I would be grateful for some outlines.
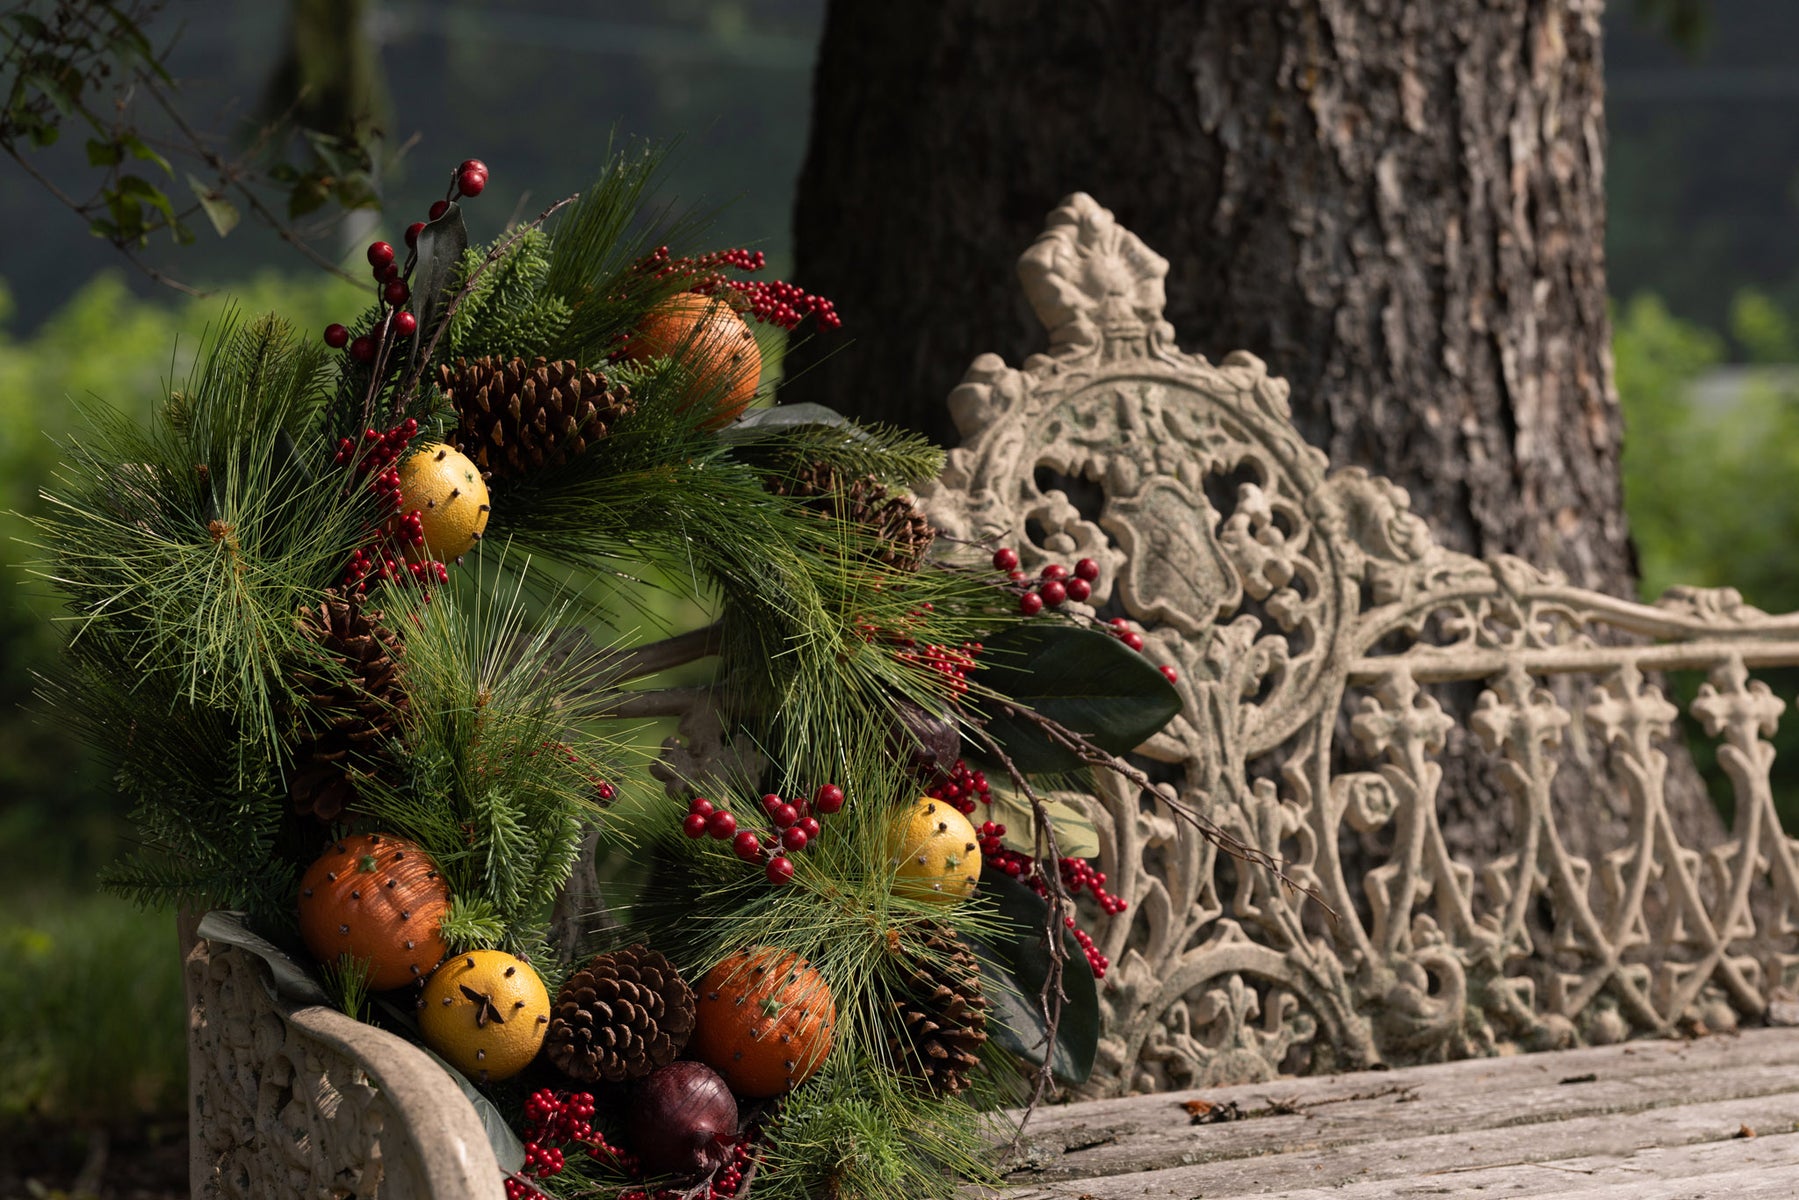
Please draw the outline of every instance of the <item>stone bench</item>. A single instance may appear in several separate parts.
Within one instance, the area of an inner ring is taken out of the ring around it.
[[[1399,487],[1356,468],[1333,469],[1293,428],[1285,383],[1243,352],[1215,364],[1180,351],[1162,313],[1165,263],[1086,195],[1061,205],[1019,264],[1026,295],[1048,331],[1049,349],[1017,368],[983,355],[949,400],[964,441],[922,501],[953,538],[1019,547],[1026,567],[1090,556],[1102,566],[1087,613],[1135,622],[1151,659],[1177,668],[1186,711],[1137,754],[1166,790],[1241,841],[1281,860],[1308,898],[1182,828],[1165,797],[1102,778],[1091,804],[1109,888],[1131,902],[1122,916],[1084,918],[1113,966],[1103,984],[1100,1060],[1077,1105],[1038,1113],[1009,1167],[1031,1196],[1220,1196],[1265,1189],[1283,1195],[1408,1195],[1500,1186],[1507,1196],[1579,1189],[1644,1196],[1689,1195],[1693,1175],[1730,1172],[1732,1195],[1764,1195],[1799,1153],[1799,1088],[1787,1086],[1799,1036],[1780,1029],[1732,1033],[1788,1013],[1799,964],[1799,847],[1780,830],[1768,781],[1772,730],[1784,706],[1750,670],[1799,662],[1799,616],[1765,616],[1728,591],[1677,591],[1651,606],[1585,591],[1513,557],[1482,561],[1440,548]],[[453,1085],[355,1059],[387,1034],[343,1031],[287,1011],[246,1019],[275,1055],[267,1069],[234,1044],[230,1072],[195,1070],[195,1195],[330,1195],[330,1180],[380,1162],[382,1195],[499,1196],[484,1145],[456,1179],[414,1173],[447,1126],[473,1117]],[[1713,845],[1684,842],[1663,799],[1677,710],[1652,675],[1673,669],[1706,674],[1690,710],[1716,742],[1736,795],[1731,830]],[[1482,761],[1506,799],[1505,843],[1453,854],[1438,812],[1443,757],[1449,748]],[[1617,817],[1608,831],[1576,843],[1555,783],[1568,759],[1599,784],[1589,799]],[[355,1133],[310,1134],[281,1112],[325,1091],[354,1099]],[[219,950],[189,958],[198,1032],[220,1021]],[[293,1129],[327,1162],[297,1173],[285,1142],[233,1149]],[[1704,1032],[1733,1035],[1692,1043],[1637,1041]],[[1193,1126],[1194,1110],[1246,1119]],[[1475,697],[1463,721],[1449,688]]]

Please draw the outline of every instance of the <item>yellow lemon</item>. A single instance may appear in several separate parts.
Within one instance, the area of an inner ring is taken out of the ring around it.
[[[427,445],[403,460],[398,469],[401,514],[396,523],[408,562],[435,560],[448,562],[463,556],[479,541],[487,525],[490,509],[489,490],[476,464],[452,446],[440,443]],[[417,524],[408,528],[408,516],[416,511]],[[416,544],[408,534],[422,534],[423,544]]]
[[[524,959],[499,951],[482,950],[451,956],[441,964],[427,982],[420,999],[418,1022],[423,1039],[433,1050],[473,1080],[484,1083],[506,1079],[518,1073],[535,1058],[546,1036],[551,1006],[544,982]]]
[[[923,796],[897,815],[889,840],[889,853],[896,870],[894,894],[948,904],[973,895],[983,865],[976,832],[967,817],[946,802]]]

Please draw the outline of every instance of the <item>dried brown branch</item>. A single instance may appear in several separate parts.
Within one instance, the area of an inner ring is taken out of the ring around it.
[[[1180,800],[1171,786],[1156,783],[1128,760],[1101,749],[1084,736],[1035,711],[1003,703],[1000,708],[1010,715],[1016,715],[1034,724],[1055,744],[1076,755],[1087,765],[1111,772],[1156,795],[1177,818],[1185,822],[1224,853],[1263,869],[1279,884],[1318,903],[1334,920],[1338,914],[1314,889],[1299,883],[1286,874],[1280,859],[1226,831]]]
[[[321,268],[353,284],[359,284],[364,281],[340,267],[309,245],[267,207],[244,180],[242,167],[227,161],[209,146],[154,83],[139,71],[139,80],[165,114],[187,140],[192,151],[216,173],[222,183],[236,191],[257,216],[281,239]],[[267,139],[271,131],[266,127],[258,140]]]
[[[1043,935],[1050,966],[1037,999],[1045,1024],[1043,1059],[1033,1077],[1031,1094],[1021,1116],[1008,1155],[1017,1152],[1027,1122],[1053,1082],[1054,1049],[1067,996],[1062,981],[1068,954],[1063,931],[1073,908],[1059,869],[1061,855],[1046,807],[1029,782],[998,742],[983,730],[975,730],[975,736],[1003,766],[1014,785],[1032,806],[1035,858],[1034,869],[1046,888],[1048,905]]]

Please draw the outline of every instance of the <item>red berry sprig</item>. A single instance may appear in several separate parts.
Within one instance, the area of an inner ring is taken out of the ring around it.
[[[596,1107],[592,1093],[569,1093],[540,1089],[525,1100],[524,1164],[518,1173],[507,1178],[504,1185],[509,1200],[549,1200],[531,1181],[553,1178],[565,1169],[568,1149],[576,1148],[591,1158],[604,1161],[634,1178],[642,1173],[636,1156],[614,1146],[590,1123]]]
[[[837,329],[843,324],[830,301],[781,280],[743,280],[726,275],[725,268],[749,274],[765,268],[763,252],[737,248],[688,257],[672,257],[668,246],[662,246],[637,264],[636,270],[655,279],[677,277],[687,282],[684,289],[703,295],[727,294],[726,299],[761,323],[774,325],[791,332],[811,315],[820,328]]]
[[[366,248],[366,256],[375,282],[378,306],[376,319],[369,331],[352,339],[349,329],[339,323],[329,324],[323,334],[327,345],[335,349],[346,349],[353,361],[380,369],[385,365],[391,344],[397,339],[412,337],[417,331],[417,316],[403,307],[411,301],[409,282],[417,262],[417,242],[427,223],[414,221],[406,230],[404,239],[408,254],[402,266],[395,247],[386,241],[375,241]],[[476,197],[484,190],[488,180],[488,167],[479,159],[464,160],[453,172],[447,195],[429,208],[429,220],[436,221],[448,212],[450,203],[460,197]]]
[[[814,813],[828,815],[841,810],[845,794],[836,784],[821,785],[810,800],[803,798],[788,800],[772,793],[762,796],[761,807],[772,828],[763,832],[741,826],[735,815],[703,797],[693,797],[682,823],[684,835],[695,840],[709,836],[730,842],[733,853],[744,862],[761,865],[770,885],[783,886],[796,874],[790,855],[804,851],[815,842],[823,829]]]
[[[1049,888],[1040,875],[1033,857],[1005,846],[1001,840],[1007,831],[1006,826],[987,818],[977,828],[977,840],[985,864],[1023,881],[1041,896],[1047,898]],[[984,773],[970,768],[966,762],[959,759],[926,793],[971,817],[981,805],[991,806],[990,785]],[[1105,890],[1106,875],[1085,859],[1064,856],[1058,863],[1062,881],[1071,898],[1087,891],[1105,914],[1115,916],[1125,912],[1129,902]],[[1110,964],[1108,958],[1099,952],[1091,937],[1077,926],[1071,916],[1066,920],[1098,980],[1104,977]]]
[[[335,466],[348,466],[357,477],[366,478],[366,490],[376,499],[377,511],[371,545],[351,551],[341,582],[359,595],[365,594],[371,582],[390,582],[409,579],[420,584],[448,582],[447,566],[439,561],[404,563],[404,546],[424,544],[420,512],[401,513],[401,487],[396,464],[420,429],[416,420],[409,417],[385,432],[369,428],[360,440],[347,437],[339,438],[334,458]]]

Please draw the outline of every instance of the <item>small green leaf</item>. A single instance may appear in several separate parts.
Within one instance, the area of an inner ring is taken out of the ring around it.
[[[321,208],[329,197],[329,188],[323,181],[314,176],[305,176],[298,180],[291,189],[289,196],[289,217],[297,219]]]
[[[160,212],[169,222],[174,222],[176,218],[172,203],[166,194],[154,184],[140,176],[134,175],[125,175],[120,178],[117,190],[119,196],[138,200]]]
[[[8,18],[16,25],[23,37],[37,39],[41,39],[47,36],[48,28],[42,20],[35,16],[23,12],[8,14]]]
[[[982,962],[983,990],[993,1008],[988,1031],[997,1043],[1033,1066],[1043,1063],[1048,1028],[1038,1000],[1050,970],[1050,957],[1043,933],[1049,914],[1048,903],[1022,883],[990,867],[982,872],[979,895],[997,906],[1002,931],[986,938],[963,935]],[[1083,952],[1070,931],[1062,929],[1062,941],[1066,956],[1061,979],[1065,995],[1050,1060],[1054,1077],[1069,1085],[1087,1080],[1096,1057],[1100,1023],[1096,981]]]
[[[117,165],[123,158],[123,152],[117,143],[109,142],[99,139],[91,138],[86,141],[87,160],[90,166],[100,167]]]
[[[121,231],[118,225],[110,221],[96,219],[90,222],[89,231],[92,236],[110,240],[118,237]]]
[[[412,286],[412,305],[418,324],[416,336],[410,339],[413,363],[434,333],[436,324],[443,319],[449,298],[448,290],[460,278],[460,260],[470,244],[459,205],[452,201],[442,216],[430,222],[420,231],[416,245],[417,260]]]
[[[380,197],[368,176],[360,171],[338,177],[335,181],[333,193],[339,205],[346,210],[367,209],[379,209],[381,205]]]
[[[144,142],[141,138],[134,134],[127,134],[122,140],[122,147],[136,159],[152,162],[161,167],[166,173],[173,174],[172,167],[166,158]]]
[[[1056,792],[1041,796],[1056,838],[1057,848],[1063,857],[1090,858],[1098,855],[1100,848],[1097,830],[1087,811],[1084,798],[1073,792]],[[1028,800],[1022,794],[989,779],[990,819],[1004,825],[1006,830],[1000,841],[1009,848],[1028,855],[1036,855],[1032,809]]]
[[[190,173],[186,178],[189,186],[217,233],[222,238],[228,235],[239,223],[241,215],[236,206],[224,194],[213,189],[204,181]]]
[[[1179,693],[1152,663],[1114,637],[1086,628],[1047,622],[1010,627],[987,640],[979,682],[996,693],[1087,738],[1106,752],[1127,753],[1149,739],[1182,710]],[[1025,774],[1076,770],[1083,764],[1077,755],[1052,742],[1039,727],[1021,715],[1004,712],[997,702],[984,698],[979,705],[987,720],[987,731]]]

